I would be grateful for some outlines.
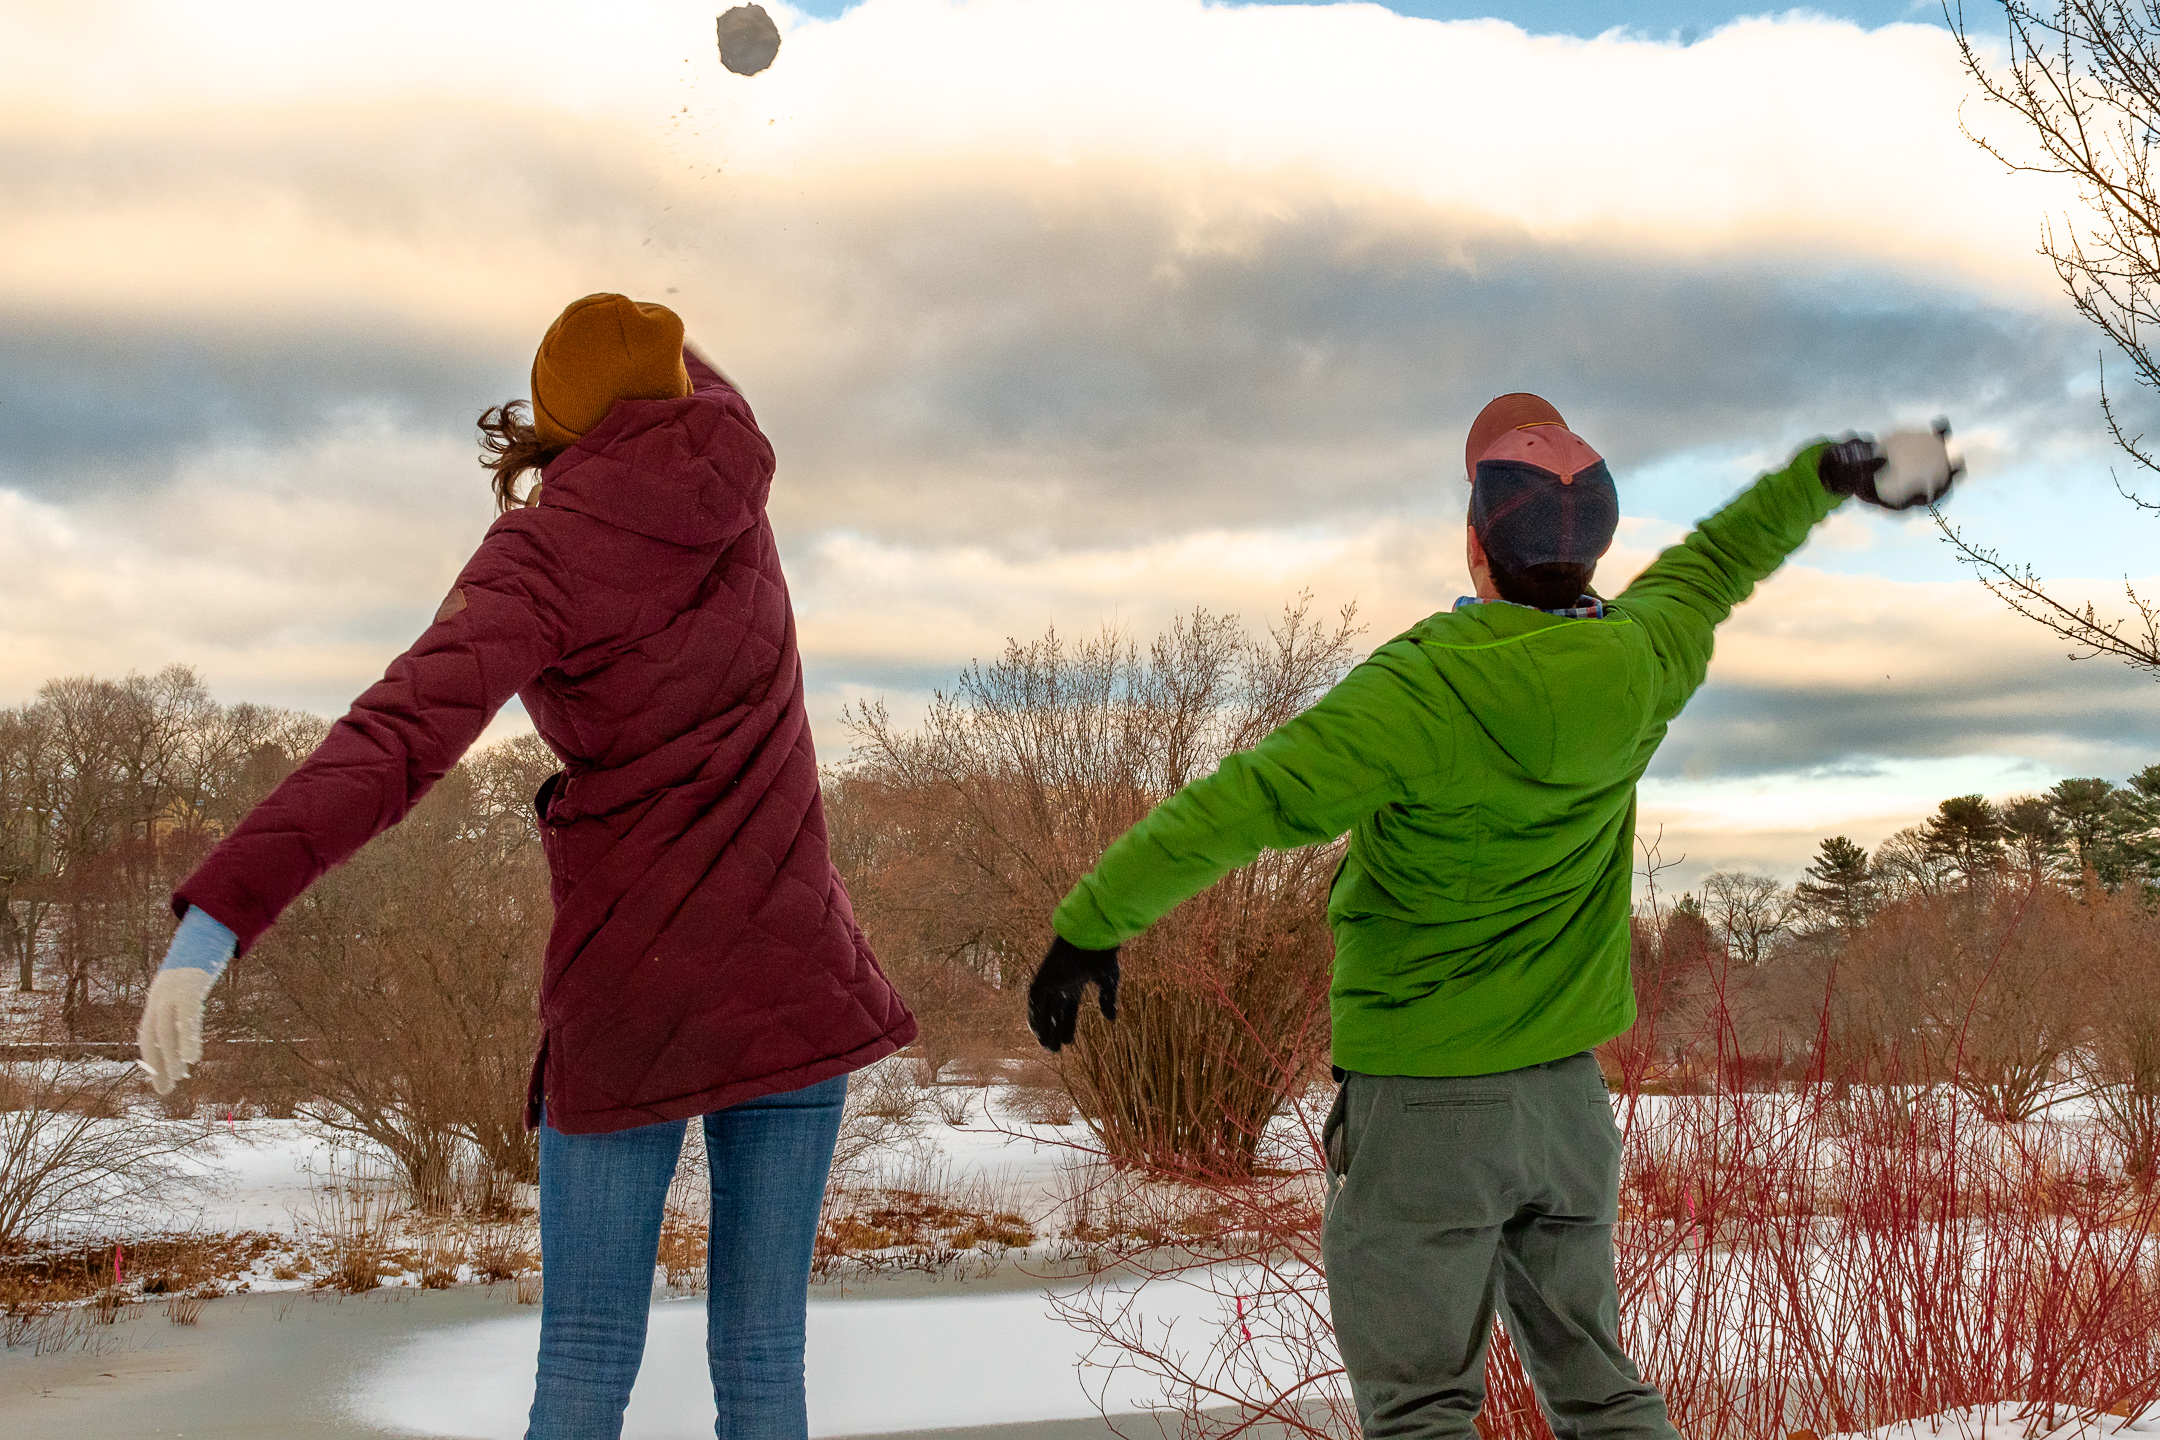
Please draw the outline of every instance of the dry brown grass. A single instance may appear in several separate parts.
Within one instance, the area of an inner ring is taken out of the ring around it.
[[[956,1176],[949,1163],[929,1151],[896,1157],[897,1173],[868,1172],[860,1184],[829,1191],[814,1251],[813,1274],[823,1279],[865,1272],[908,1270],[935,1273],[964,1270],[994,1270],[1010,1252],[1034,1245],[1039,1228],[1009,1188],[984,1176]]]
[[[282,1249],[285,1240],[259,1231],[216,1235],[193,1232],[131,1239],[120,1247],[123,1253],[119,1286],[115,1281],[115,1245],[107,1242],[20,1253],[0,1258],[0,1308],[75,1305],[115,1289],[133,1291],[149,1298],[192,1290],[215,1294],[243,1278],[258,1259]]]
[[[881,1190],[853,1197],[821,1225],[815,1249],[814,1273],[829,1274],[846,1262],[869,1269],[941,1270],[969,1253],[988,1258],[1032,1245],[1037,1237],[1033,1224],[1017,1211],[967,1203],[965,1197],[945,1197],[904,1190]]]
[[[396,1274],[402,1267],[393,1255],[395,1230],[401,1207],[397,1181],[379,1159],[364,1152],[349,1154],[334,1152],[317,1178],[309,1213],[300,1223],[306,1250],[317,1260],[319,1271],[314,1282],[318,1288],[333,1288],[349,1293],[362,1293],[379,1287],[384,1274]]]
[[[696,1294],[706,1289],[708,1238],[704,1221],[671,1216],[663,1223],[658,1250],[658,1263],[663,1268],[667,1286],[677,1294]]]
[[[235,1234],[212,1235],[198,1233],[136,1240],[126,1246],[126,1272],[140,1279],[140,1291],[146,1295],[157,1295],[226,1284],[246,1274],[256,1261],[282,1248],[287,1242],[278,1237],[258,1232],[243,1232]]]
[[[458,1283],[468,1252],[467,1236],[457,1228],[444,1228],[425,1238],[416,1250],[417,1271],[422,1289],[446,1289]]]
[[[468,1241],[468,1253],[473,1279],[485,1283],[518,1280],[539,1268],[540,1257],[531,1247],[532,1234],[525,1226],[504,1222],[474,1226]]]

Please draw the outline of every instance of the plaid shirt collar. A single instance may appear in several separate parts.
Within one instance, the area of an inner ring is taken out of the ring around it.
[[[1604,618],[1607,612],[1604,603],[1594,595],[1586,594],[1580,596],[1575,606],[1538,612],[1565,618]],[[1502,599],[1488,600],[1474,596],[1463,596],[1458,598],[1454,608],[1459,610],[1466,606],[1492,603],[1514,605],[1518,608],[1535,609]]]

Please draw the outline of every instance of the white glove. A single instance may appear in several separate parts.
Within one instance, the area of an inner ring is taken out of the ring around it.
[[[200,908],[190,907],[180,921],[161,968],[153,980],[138,1027],[139,1066],[147,1072],[158,1095],[169,1094],[202,1056],[201,1025],[207,994],[236,950],[236,934]]]
[[[139,1065],[148,1073],[157,1094],[170,1094],[202,1056],[202,1021],[206,998],[217,977],[210,972],[195,968],[172,968],[159,971],[151,984],[138,1028]]]

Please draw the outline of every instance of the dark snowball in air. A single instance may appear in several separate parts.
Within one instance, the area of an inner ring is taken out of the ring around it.
[[[749,76],[762,72],[772,64],[782,43],[776,24],[759,4],[747,4],[729,9],[717,18],[718,45],[723,66],[735,74]]]

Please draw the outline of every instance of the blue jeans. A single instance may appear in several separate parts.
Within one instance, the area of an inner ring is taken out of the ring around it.
[[[767,1096],[703,1116],[712,1190],[708,1261],[708,1352],[721,1440],[804,1440],[807,1434],[804,1382],[806,1292],[818,1217],[848,1084],[845,1075],[796,1091]],[[565,1135],[544,1124],[540,1130],[539,1181],[544,1278],[538,1377],[526,1440],[617,1440],[644,1348],[665,1198],[675,1171],[687,1121],[678,1120],[604,1134]]]

